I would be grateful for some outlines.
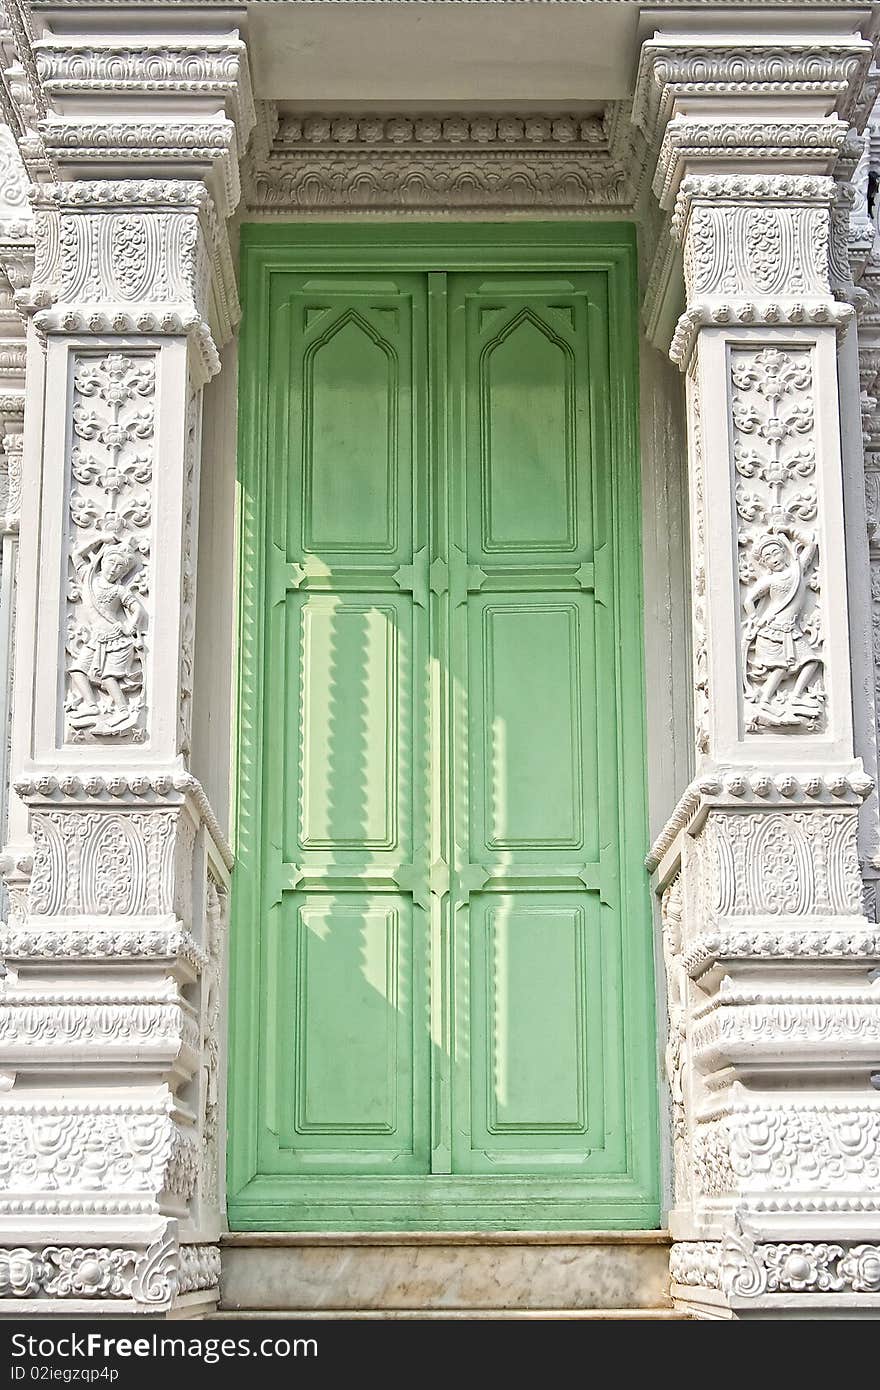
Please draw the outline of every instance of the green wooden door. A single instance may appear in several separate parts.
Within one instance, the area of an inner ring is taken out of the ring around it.
[[[243,738],[261,764],[244,778],[247,812],[235,925],[249,969],[232,987],[250,992],[233,1038],[231,1224],[304,1229],[647,1225],[657,1222],[653,1039],[645,884],[625,879],[624,829],[629,814],[643,834],[643,766],[633,787],[624,778],[624,740],[641,740],[640,665],[625,671],[623,628],[638,630],[639,586],[633,566],[638,511],[615,475],[608,268],[421,271],[363,268],[275,271],[265,304],[265,416],[245,400],[245,427],[265,431],[264,492],[249,479],[263,580],[244,586],[243,625],[251,614],[254,657],[243,680]]]

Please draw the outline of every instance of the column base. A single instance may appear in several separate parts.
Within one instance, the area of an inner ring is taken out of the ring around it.
[[[673,1245],[670,1258],[671,1294],[677,1308],[695,1317],[728,1319],[817,1318],[880,1318],[880,1245],[845,1241],[757,1241],[746,1235],[729,1235],[718,1241],[682,1241]]]
[[[0,1248],[0,1318],[95,1317],[200,1318],[214,1311],[219,1297],[220,1253],[216,1244],[179,1244],[171,1222],[171,1228],[149,1245],[106,1246],[36,1245]]]

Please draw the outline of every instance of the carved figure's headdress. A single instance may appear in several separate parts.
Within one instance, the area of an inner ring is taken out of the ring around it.
[[[753,555],[759,562],[763,562],[763,556],[770,549],[780,549],[787,554],[791,553],[790,548],[785,537],[777,532],[768,531],[757,537],[753,544]]]
[[[125,538],[118,543],[107,547],[101,554],[101,563],[107,556],[121,559],[127,571],[132,568],[137,557],[136,549],[128,538]]]

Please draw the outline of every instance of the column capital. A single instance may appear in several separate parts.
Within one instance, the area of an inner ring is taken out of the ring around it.
[[[667,332],[681,306],[681,271],[685,278],[685,307],[672,340],[670,355],[684,370],[690,361],[697,331],[705,325],[848,323],[853,309],[832,271],[841,258],[834,237],[840,196],[831,178],[851,151],[853,126],[867,118],[877,77],[872,68],[873,43],[848,22],[824,32],[804,17],[785,16],[785,35],[750,30],[709,35],[665,30],[643,42],[631,118],[654,153],[653,195],[669,217],[667,234],[660,239],[646,297],[645,318],[653,341]]]
[[[240,199],[239,165],[255,118],[245,43],[226,15],[200,14],[196,32],[175,13],[162,13],[161,28],[145,34],[134,18],[121,17],[111,32],[95,33],[87,14],[67,18],[62,32],[53,32],[51,16],[36,38],[22,22],[12,28],[17,61],[6,72],[7,91],[20,99],[19,145],[35,182],[32,197],[35,215],[36,265],[32,293],[22,302],[36,314],[40,333],[106,332],[185,334],[196,346],[192,369],[197,385],[219,369],[217,350],[231,336],[240,313],[225,225]]]
[[[802,33],[793,27],[783,40],[779,33],[737,32],[709,36],[670,32],[659,33],[642,44],[631,118],[651,145],[658,143],[669,121],[678,118],[740,123],[761,113],[780,122],[807,123],[833,117],[852,122],[871,66],[873,47],[871,41],[844,23],[840,33],[812,33],[808,20],[801,18]]]

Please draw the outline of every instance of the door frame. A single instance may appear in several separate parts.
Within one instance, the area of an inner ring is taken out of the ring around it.
[[[650,889],[643,862],[647,837],[647,781],[638,407],[638,348],[636,227],[622,222],[415,224],[373,221],[341,224],[245,224],[241,231],[242,328],[239,357],[237,646],[233,763],[233,844],[237,860],[232,882],[227,1127],[227,1204],[230,1228],[241,1230],[482,1230],[644,1229],[660,1225],[658,1071],[644,1066],[644,1045],[638,1038],[640,1068],[633,1060],[634,1037],[650,1035],[656,1060],[653,923]],[[623,1174],[555,1178],[553,1199],[538,1192],[549,1180],[528,1175],[310,1178],[313,1200],[298,1203],[295,1224],[285,1189],[291,1178],[259,1174],[256,1095],[259,1076],[258,994],[262,879],[260,863],[263,725],[260,701],[267,605],[266,488],[270,457],[269,318],[273,276],[293,272],[537,271],[602,272],[607,278],[609,374],[608,443],[612,469],[617,708],[622,723],[618,752],[619,781],[629,789],[620,806],[620,905],[625,988],[623,1032],[626,1056],[627,1164]],[[620,606],[621,575],[637,601]],[[350,1189],[356,1182],[359,1196],[352,1204]]]

